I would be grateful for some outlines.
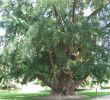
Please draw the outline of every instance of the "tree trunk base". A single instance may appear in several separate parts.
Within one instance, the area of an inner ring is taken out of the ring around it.
[[[61,91],[55,90],[57,91],[53,90],[52,91],[50,95],[53,96],[71,96],[75,95],[75,91],[73,90],[68,90],[64,91],[66,90]]]

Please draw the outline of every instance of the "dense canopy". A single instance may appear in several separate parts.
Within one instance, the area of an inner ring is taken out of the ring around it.
[[[18,82],[25,83],[32,81],[37,78],[43,82],[41,83],[48,86],[53,89],[52,93],[60,93],[65,95],[72,94],[75,88],[78,86],[89,76],[98,81],[98,82],[102,82],[108,80],[110,75],[109,70],[110,72],[110,5],[109,0],[5,0],[1,0],[0,5],[0,16],[2,16],[2,20],[0,20],[0,25],[6,30],[6,34],[1,42],[4,46],[4,50],[0,57],[0,64],[1,64],[0,68],[3,72],[0,75],[1,80],[8,75],[9,78],[17,80]]]

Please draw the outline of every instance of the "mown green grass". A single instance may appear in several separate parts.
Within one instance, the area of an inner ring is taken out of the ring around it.
[[[82,99],[79,100],[92,100],[94,98],[100,97],[108,95],[110,95],[110,91],[106,90],[102,90],[97,92],[94,90],[84,90],[86,91],[81,91],[77,94],[81,95],[85,95],[89,97]]]
[[[51,93],[48,91],[44,91],[37,93],[20,93],[16,91],[12,92],[8,91],[0,91],[0,100],[42,100],[37,97],[47,96]],[[96,98],[94,97],[101,96],[110,95],[110,92],[108,91],[103,91],[97,93],[97,95],[95,89],[94,91],[92,90],[86,90],[82,91],[79,91],[78,94],[81,95],[86,95],[89,97],[85,98],[79,100],[91,100],[91,98]]]
[[[48,96],[49,94],[49,92],[43,91],[44,92],[34,93],[20,93],[14,92],[4,91],[0,91],[0,100],[37,100],[36,97]]]

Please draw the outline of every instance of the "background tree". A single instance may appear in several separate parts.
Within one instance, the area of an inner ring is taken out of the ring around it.
[[[49,86],[52,90],[52,94],[72,95],[74,93],[74,89],[78,86],[84,81],[85,81],[88,76],[94,77],[101,82],[108,79],[110,74],[109,72],[110,68],[109,60],[110,50],[109,44],[110,40],[109,36],[110,28],[110,24],[109,20],[110,14],[110,6],[109,1],[105,0],[59,0],[34,0],[30,1],[24,0],[6,0],[8,1],[1,0],[1,9],[2,19],[1,26],[6,28],[5,43],[4,52],[2,61],[2,65],[10,70],[8,74],[11,78],[15,78],[19,82],[23,83],[23,84],[33,80],[37,78],[42,81],[42,84]],[[86,8],[90,8],[91,14],[86,16],[84,12]]]

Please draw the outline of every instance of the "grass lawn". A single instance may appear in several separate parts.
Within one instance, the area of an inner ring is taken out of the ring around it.
[[[43,91],[44,92],[34,93],[24,93],[14,92],[4,91],[0,91],[0,100],[37,100],[36,97],[43,96],[48,96],[49,94],[49,92]]]
[[[40,96],[48,96],[49,95],[49,91],[44,91],[37,93],[20,93],[15,91],[15,92],[10,91],[12,92],[6,91],[0,91],[0,100],[42,100],[40,99],[36,99]],[[84,99],[85,98],[79,100],[91,100],[91,98],[96,98],[94,97],[101,96],[110,95],[110,91],[105,91],[107,90],[101,91],[96,94],[95,90],[86,90],[82,91],[79,91],[78,94],[81,95],[87,95],[88,97]]]
[[[97,97],[102,97],[103,96],[110,95],[110,90],[106,89],[108,90],[101,90],[96,93],[96,91],[94,90],[87,90],[81,91],[77,94],[82,95],[87,95],[88,97],[84,99],[80,99],[83,100],[90,100]]]

